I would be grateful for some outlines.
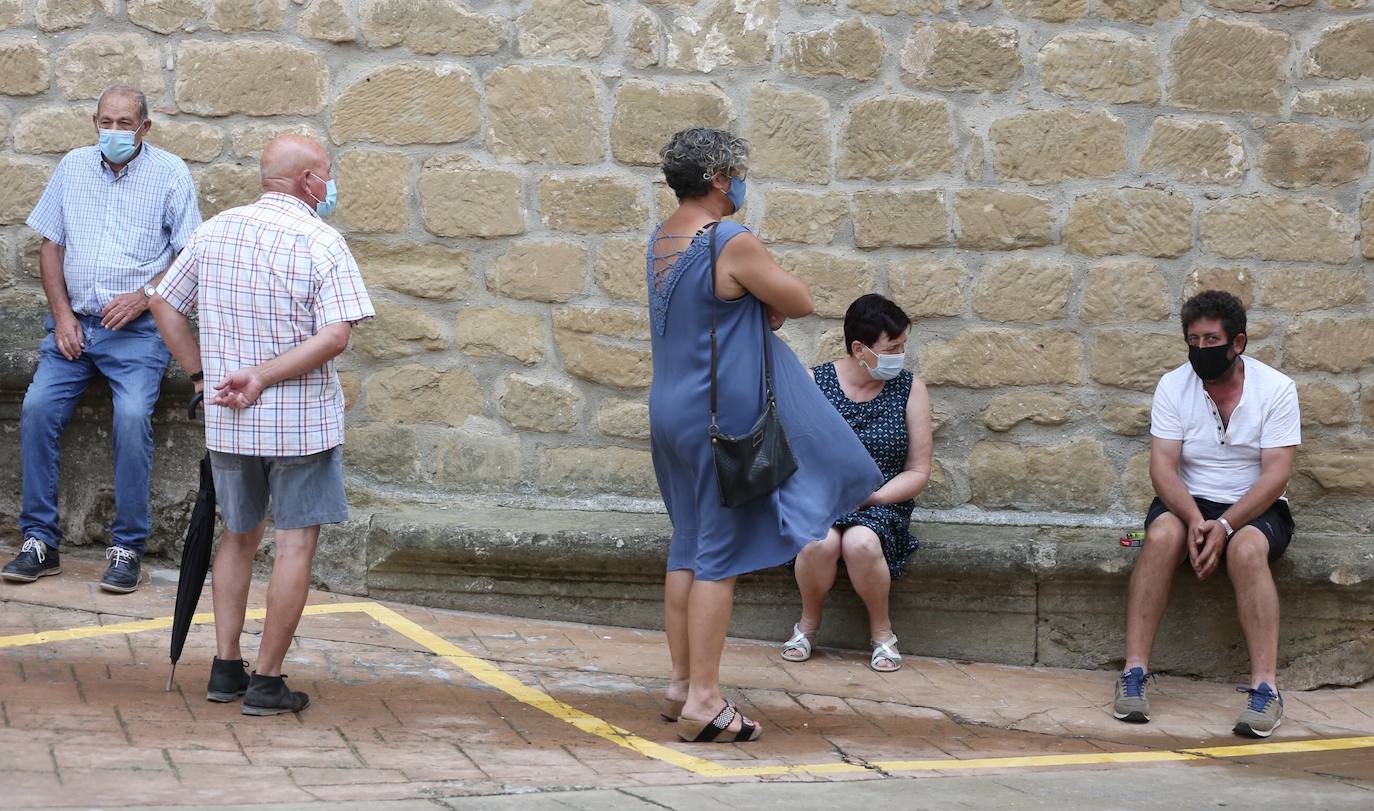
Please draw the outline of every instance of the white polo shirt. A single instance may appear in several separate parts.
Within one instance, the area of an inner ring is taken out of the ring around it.
[[[1178,474],[1193,497],[1228,504],[1236,503],[1261,475],[1261,450],[1301,444],[1299,405],[1294,380],[1260,361],[1241,355],[1245,374],[1241,398],[1233,411],[1228,424],[1224,425],[1217,408],[1188,362],[1163,376],[1155,390],[1151,415],[1151,436],[1183,442]]]

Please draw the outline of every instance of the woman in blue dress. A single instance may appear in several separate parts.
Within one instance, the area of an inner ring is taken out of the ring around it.
[[[742,139],[722,130],[698,128],[676,133],[661,152],[665,177],[680,205],[654,232],[647,250],[647,270],[652,330],[653,380],[649,401],[652,457],[659,487],[673,525],[665,585],[665,622],[672,663],[666,717],[677,722],[679,735],[690,742],[756,740],[763,730],[720,696],[719,671],[737,575],[783,564],[871,495],[883,479],[877,466],[789,348],[767,328],[812,313],[813,300],[804,282],[780,269],[759,239],[739,224],[721,221],[743,206],[749,145]],[[715,318],[718,350],[719,431],[730,436],[748,434],[767,403],[763,376],[764,340],[771,351],[775,402],[798,469],[776,490],[735,508],[723,507],[710,442],[710,333]],[[713,231],[716,260],[714,279],[710,252]]]
[[[850,581],[869,614],[871,655],[869,666],[878,673],[899,670],[901,661],[891,623],[888,600],[891,580],[900,577],[917,540],[909,533],[915,498],[928,484],[932,463],[932,434],[928,393],[924,385],[903,367],[910,319],[894,302],[872,293],[856,299],[847,310],[843,327],[848,356],[812,370],[817,385],[863,443],[883,473],[884,483],[859,509],[836,520],[824,539],[808,546],[795,561],[795,574],[802,596],[802,615],[791,636],[783,645],[782,658],[795,662],[808,660],[821,619],[823,603],[836,578],[838,561],[843,558]]]

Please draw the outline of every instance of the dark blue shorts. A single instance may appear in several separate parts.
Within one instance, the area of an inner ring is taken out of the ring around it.
[[[1279,499],[1265,511],[1246,524],[1259,529],[1267,538],[1269,546],[1268,558],[1271,562],[1281,558],[1292,539],[1294,531],[1294,524],[1287,500]],[[1208,520],[1216,520],[1233,505],[1211,501],[1199,498],[1193,498],[1204,518]],[[1151,504],[1147,513],[1144,524],[1147,529],[1154,520],[1169,510],[1157,496]]]

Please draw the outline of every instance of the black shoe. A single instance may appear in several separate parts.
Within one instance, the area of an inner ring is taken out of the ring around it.
[[[257,716],[268,716],[301,711],[309,705],[309,697],[303,692],[291,692],[285,685],[285,675],[272,677],[253,673],[245,694],[241,709],[242,715]]]
[[[222,660],[215,656],[212,663],[211,673],[207,688],[207,701],[226,703],[244,695],[250,682],[246,660]]]
[[[6,580],[14,582],[32,582],[43,576],[56,575],[61,572],[58,550],[49,546],[37,537],[28,537],[24,542],[17,557],[4,567],[0,575]]]
[[[107,549],[106,556],[110,563],[105,574],[100,581],[100,587],[107,592],[120,593],[129,593],[138,589],[140,576],[140,560],[137,554],[123,547],[112,546]]]

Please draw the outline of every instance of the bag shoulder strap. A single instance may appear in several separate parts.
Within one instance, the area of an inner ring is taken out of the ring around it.
[[[718,360],[717,335],[719,301],[716,292],[717,253],[716,249],[719,221],[706,226],[711,229],[708,241],[709,265],[708,271],[710,282],[712,317],[710,336],[710,423],[709,432],[714,438],[719,432],[717,423],[718,405],[718,384],[717,380]],[[764,356],[764,375],[768,405],[774,404],[774,393],[771,372],[770,328],[768,322],[767,307],[761,306],[763,352]]]

